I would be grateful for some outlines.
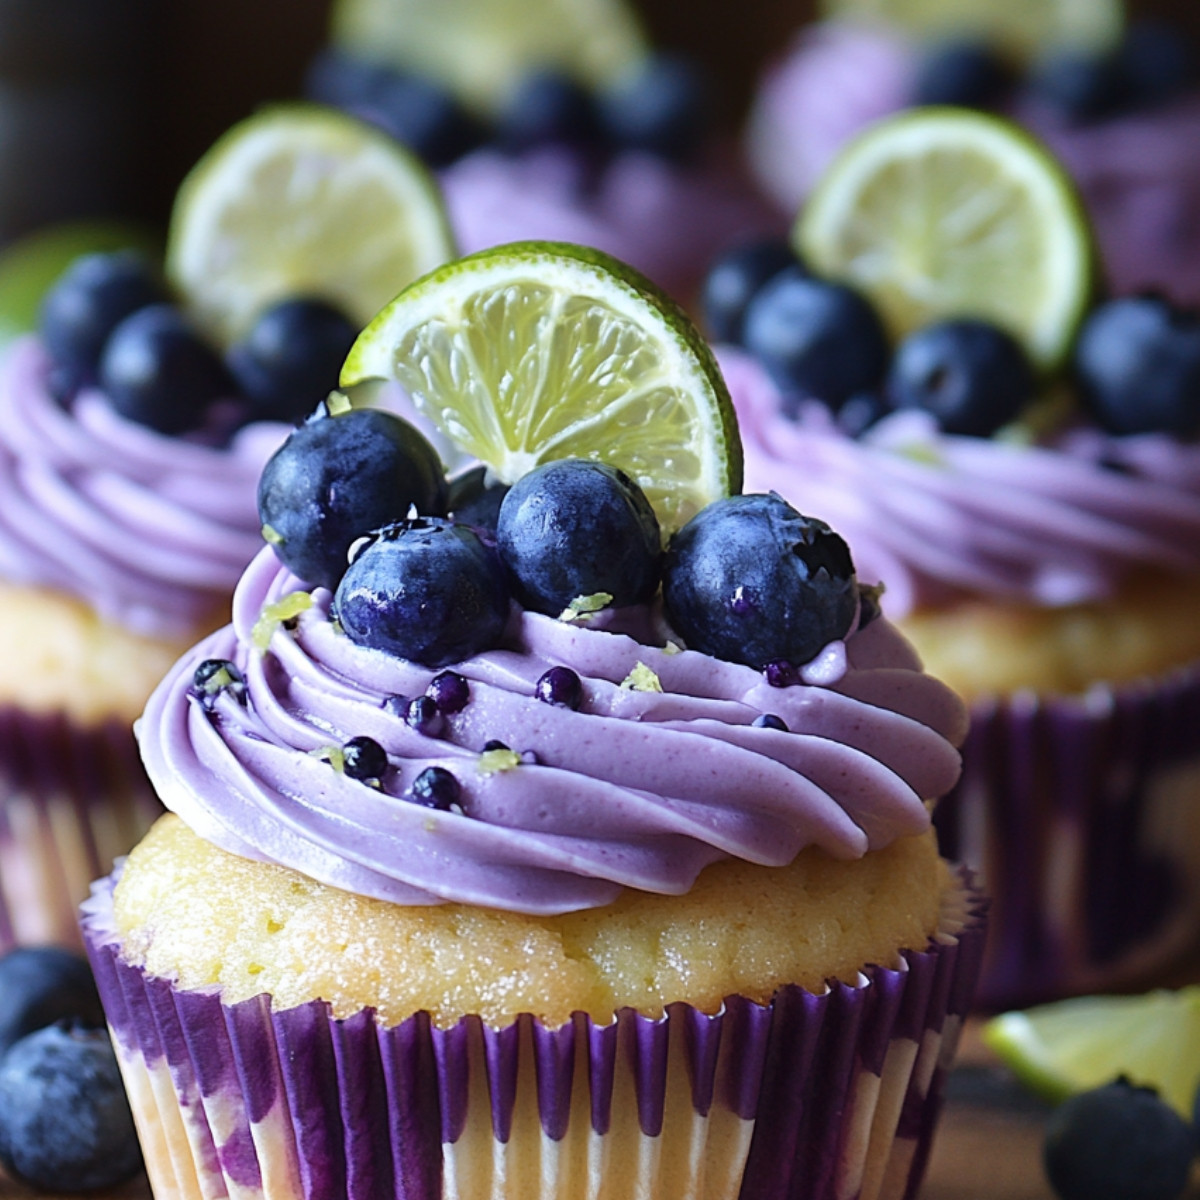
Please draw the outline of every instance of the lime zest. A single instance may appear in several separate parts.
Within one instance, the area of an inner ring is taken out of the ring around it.
[[[340,774],[344,773],[345,755],[343,748],[339,745],[327,745],[308,751],[309,755],[329,764],[334,770]]]
[[[292,620],[313,606],[313,597],[309,592],[297,591],[284,596],[276,602],[265,605],[252,630],[252,641],[259,650],[266,651],[276,630],[285,623]]]
[[[269,524],[264,524],[261,530],[261,534],[264,540],[270,545],[275,546],[283,544],[285,539],[280,533]]]
[[[513,770],[522,764],[521,755],[510,749],[499,748],[481,752],[476,762],[476,770],[479,775],[487,777],[497,773]]]
[[[683,652],[683,647],[671,640],[667,640],[661,652],[669,657]]]
[[[353,405],[350,397],[338,389],[334,389],[328,394],[325,404],[329,416],[340,416],[352,411]]]
[[[586,621],[595,614],[610,605],[613,599],[613,594],[605,592],[600,592],[589,595],[576,597],[570,603],[559,615],[557,619],[562,622]]]
[[[657,673],[644,663],[639,660],[620,685],[621,689],[643,692],[653,692],[662,693],[664,689]]]

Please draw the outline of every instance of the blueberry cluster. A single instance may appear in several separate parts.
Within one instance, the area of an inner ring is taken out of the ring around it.
[[[91,971],[83,958],[57,947],[15,949],[0,960],[0,1160],[8,1174],[37,1188],[55,1192],[82,1192],[115,1186],[136,1174],[142,1163],[138,1140]]]
[[[707,276],[702,300],[706,324],[713,338],[742,345],[764,365],[785,395],[785,409],[794,414],[801,399],[818,399],[830,407],[847,433],[855,436],[893,409],[914,408],[931,412],[946,432],[985,437],[1017,418],[1035,394],[1034,372],[1022,347],[1010,334],[986,322],[967,318],[939,321],[911,333],[892,353],[884,327],[872,305],[854,289],[814,277],[784,241],[773,239],[736,247],[716,262]]]
[[[1200,1148],[1200,1096],[1190,1125],[1151,1088],[1136,1086],[1123,1077],[1109,1084],[1071,1097],[1050,1115],[1044,1148],[1044,1163],[1048,1179],[1061,1200],[1180,1200],[1187,1188],[1191,1169]]]
[[[223,355],[189,321],[152,265],[135,252],[124,251],[84,256],[74,261],[46,294],[40,317],[40,334],[54,364],[53,387],[64,402],[83,386],[98,385],[116,410],[126,418],[172,436],[208,426],[215,406],[228,405],[227,426],[258,420],[297,421],[333,388],[357,331],[345,316],[322,300],[299,297],[284,300],[262,312],[247,336]]]
[[[378,126],[434,167],[443,167],[488,142],[516,154],[543,145],[564,144],[587,149],[599,155],[626,150],[646,152],[673,161],[686,161],[700,149],[708,124],[708,95],[703,75],[692,61],[678,54],[653,55],[606,90],[593,92],[565,73],[549,68],[533,71],[519,83],[491,126],[467,111],[449,90],[431,79],[329,49],[313,60],[305,87],[310,98],[351,113]]]
[[[1103,50],[1051,48],[1032,65],[1028,81],[1031,92],[1070,123],[1086,123],[1158,106],[1174,99],[1198,80],[1198,56],[1182,30],[1160,20],[1145,19],[1131,23],[1119,45]],[[911,97],[913,105],[951,105],[983,109],[999,109],[1009,100],[1020,77],[998,47],[977,40],[957,39],[932,45],[923,56],[916,73]]]

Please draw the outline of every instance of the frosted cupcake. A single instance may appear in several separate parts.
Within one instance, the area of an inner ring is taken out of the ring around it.
[[[504,497],[494,532],[411,512],[359,540],[352,558],[285,517],[299,499],[277,464],[263,481],[297,577],[268,549],[249,568],[235,597],[234,622],[184,657],[155,693],[139,726],[147,768],[173,810],[87,905],[85,929],[157,1190],[194,1196],[237,1183],[314,1197],[335,1185],[360,1196],[404,1182],[417,1195],[575,1197],[601,1174],[614,1195],[788,1195],[802,1178],[813,1195],[908,1195],[922,1173],[942,1080],[972,986],[982,935],[977,896],[937,858],[926,803],[954,782],[965,713],[857,588],[845,544],[774,496],[718,498],[682,527],[663,558],[656,514],[629,473],[593,459],[566,459],[529,470]],[[318,452],[327,471],[378,422],[421,464],[431,453],[381,414],[355,409],[282,449],[275,463]],[[526,264],[548,286],[581,288],[586,275],[560,256],[556,278],[542,257]],[[710,571],[736,543],[720,593],[740,579],[735,610],[716,597]],[[463,265],[420,291],[446,313]],[[567,306],[618,300],[622,276],[611,275]],[[642,431],[651,441],[683,399],[663,395]],[[501,361],[522,326],[493,328]],[[642,365],[656,342],[647,306]]]

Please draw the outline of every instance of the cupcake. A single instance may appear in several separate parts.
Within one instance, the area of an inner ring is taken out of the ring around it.
[[[1131,297],[1091,305],[1081,329],[1064,325],[1070,369],[1045,360],[1045,321],[1020,322],[1042,294],[1050,248],[1010,263],[1017,309],[1002,328],[965,311],[941,313],[895,339],[888,337],[897,297],[810,277],[793,262],[755,291],[739,327],[743,343],[720,351],[741,425],[748,487],[777,490],[844,533],[863,581],[886,583],[881,606],[912,641],[928,669],[954,687],[972,707],[962,780],[935,817],[945,851],[980,868],[993,900],[993,925],[981,992],[984,1004],[1007,1006],[1154,981],[1199,935],[1200,749],[1194,726],[1200,641],[1194,620],[1200,578],[1200,320],[1158,296]],[[923,135],[960,124],[974,148],[995,134],[1052,170],[1041,150],[989,119],[938,114],[920,118]],[[894,211],[941,223],[922,161],[914,158]],[[790,359],[769,338],[784,312],[810,302],[807,349],[795,338]],[[867,136],[882,160],[885,140],[912,138],[917,117],[882,122]],[[1037,229],[1075,228],[1069,202],[1046,209]],[[944,179],[953,174],[953,154],[930,151]],[[937,271],[918,286],[926,296],[940,294]],[[1002,275],[991,271],[985,277],[994,301]],[[888,242],[873,261],[897,261]]]
[[[960,104],[1008,114],[1048,143],[1071,173],[1095,225],[1108,285],[1116,295],[1154,287],[1181,303],[1200,303],[1200,228],[1193,217],[1200,204],[1200,171],[1192,151],[1200,135],[1200,93],[1195,53],[1183,32],[1153,21],[1133,22],[1122,37],[1117,5],[1095,5],[1096,29],[1073,32],[1084,44],[1044,45],[1036,56],[1030,46],[1013,47],[989,29],[989,4],[975,3],[979,32],[937,26],[914,33],[883,22],[836,16],[800,31],[789,49],[764,73],[746,129],[747,156],[761,188],[786,213],[794,212],[848,139],[878,119],[909,107],[930,104]],[[1084,33],[1104,40],[1093,48]],[[964,5],[953,11],[962,20]]]
[[[983,908],[971,883],[937,857],[927,805],[955,781],[965,712],[858,588],[844,542],[776,496],[719,496],[677,519],[613,461],[597,408],[589,424],[597,457],[545,461],[513,481],[491,529],[420,511],[440,508],[438,481],[415,482],[410,511],[373,532],[346,528],[352,553],[298,524],[250,564],[235,595],[233,622],[184,656],[156,690],[138,727],[146,766],[171,810],[85,907],[84,929],[157,1192],[196,1197],[240,1186],[309,1197],[326,1193],[576,1197],[601,1178],[613,1196],[781,1194],[910,1196],[923,1170],[943,1081],[979,965]],[[428,300],[445,320],[466,280],[512,295],[537,278],[567,311],[605,299],[640,314],[643,370],[657,352],[696,372],[671,376],[640,429],[647,449],[686,401],[698,415],[722,388],[699,344],[658,339],[666,310],[625,271],[570,249],[510,248],[507,283],[481,278],[488,261],[466,260],[410,289],[362,338],[393,332]],[[431,452],[397,417],[354,409],[309,425],[280,450],[264,482],[277,523],[304,507],[293,457],[332,478],[380,422],[417,481]],[[487,325],[499,362],[528,331],[519,320]],[[658,515],[681,526],[663,556]],[[343,494],[337,512],[365,511],[370,498]],[[443,374],[430,361],[426,415]],[[371,359],[361,340],[343,379]]]

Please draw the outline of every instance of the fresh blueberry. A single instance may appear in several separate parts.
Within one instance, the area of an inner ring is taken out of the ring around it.
[[[0,1160],[11,1174],[36,1187],[57,1192],[75,1192],[112,1187],[136,1174],[143,1160],[109,1035],[103,1027],[88,1029],[63,1022],[40,1029],[13,1045],[0,1062]]]
[[[506,150],[517,152],[548,144],[584,145],[597,139],[597,117],[591,93],[576,80],[563,72],[544,69],[533,72],[520,81],[502,111],[498,122],[497,139]]]
[[[783,390],[818,399],[837,409],[852,395],[875,388],[882,380],[888,364],[889,346],[883,326],[873,307],[858,293],[847,287],[811,278],[798,266],[777,273],[752,299],[746,311],[743,339],[747,350],[757,357]]]
[[[932,324],[912,332],[897,349],[887,381],[887,394],[895,408],[916,408],[931,412],[946,433],[985,437],[1014,420],[1035,394],[1034,372],[1023,349],[1011,335],[986,322],[968,319],[953,319]]]
[[[1100,426],[1116,435],[1161,432],[1186,438],[1200,432],[1200,313],[1178,309],[1159,296],[1132,296],[1110,301],[1094,310],[1083,327],[1075,349],[1075,370],[1083,400]]]
[[[448,715],[462,711],[470,701],[470,686],[467,679],[455,672],[445,671],[435,676],[425,692],[434,702],[441,713]]]
[[[439,736],[444,726],[444,717],[436,701],[428,695],[420,695],[410,701],[405,712],[405,722],[411,728],[424,736],[433,737]]]
[[[344,773],[351,778],[362,781],[381,779],[388,770],[389,762],[386,752],[377,741],[367,735],[360,735],[349,740],[342,747]]]
[[[104,1027],[104,1014],[90,967],[81,956],[59,947],[18,947],[0,958],[0,1056],[16,1042],[34,1031],[64,1019],[73,1019],[94,1028]]]
[[[166,434],[179,434],[202,425],[213,401],[235,394],[236,387],[219,355],[193,328],[177,308],[168,304],[157,304],[139,309],[120,323],[109,337],[100,364],[99,380],[113,408],[128,419]]]
[[[535,686],[535,695],[540,701],[554,706],[578,710],[582,703],[584,696],[582,682],[578,674],[570,668],[563,666],[555,666],[548,669],[538,680]]]
[[[94,380],[108,338],[120,322],[139,309],[168,300],[166,286],[143,257],[131,251],[85,255],[75,260],[47,292],[42,303],[39,325],[42,339],[52,359],[76,382]]]
[[[709,123],[709,98],[707,81],[695,62],[681,54],[665,53],[649,57],[598,97],[598,108],[601,127],[610,143],[619,149],[649,153],[674,162],[685,162],[699,151]]]
[[[774,493],[731,497],[708,505],[675,535],[668,548],[662,581],[666,618],[691,649],[762,670],[772,661],[801,665],[811,661],[824,646],[848,633],[857,606],[857,588],[851,556],[845,542],[822,522],[803,516]]]
[[[470,529],[436,518],[418,518],[395,523],[378,531],[353,560],[337,588],[334,606],[342,627],[351,640],[435,669],[497,646],[509,616],[510,598],[503,570],[495,556]]]
[[[502,502],[496,536],[501,556],[513,579],[517,597],[526,608],[556,616],[578,598],[607,592],[617,607],[648,601],[658,587],[662,546],[657,519],[639,486],[622,470],[591,460],[570,459],[544,464],[525,475],[511,489]]]
[[[246,338],[229,349],[228,364],[242,394],[249,400],[254,418],[296,422],[304,417],[337,386],[340,370],[357,335],[357,329],[339,309],[316,298],[292,298],[271,306],[257,318]]]
[[[918,106],[943,105],[988,110],[999,106],[1012,82],[1012,73],[1005,61],[990,44],[973,40],[954,40],[935,45],[925,55],[918,68],[912,94],[912,103]]]
[[[1196,1149],[1192,1128],[1152,1089],[1135,1086],[1123,1078],[1111,1084],[1070,1097],[1048,1117],[1043,1155],[1047,1176],[1061,1200],[1176,1200],[1185,1190]]]
[[[459,802],[461,790],[458,780],[452,773],[444,768],[433,766],[425,769],[415,778],[408,794],[410,800],[426,807],[448,812],[452,806]]]
[[[1111,116],[1120,110],[1128,101],[1128,84],[1118,54],[1108,52],[1098,53],[1079,50],[1056,49],[1050,52],[1036,65],[1030,85],[1034,94],[1054,109],[1068,122],[1082,124]]]
[[[220,693],[227,692],[240,702],[244,702],[246,691],[246,683],[243,673],[232,661],[220,659],[206,659],[194,670],[193,677],[192,690],[202,701],[206,707],[211,707]]]
[[[340,50],[328,48],[318,53],[311,62],[306,72],[304,82],[304,94],[310,99],[334,108],[351,109],[370,105],[396,72],[383,65]]]
[[[756,717],[751,723],[753,727],[760,728],[765,728],[777,731],[788,732],[788,726],[781,718],[774,714],[764,713]]]
[[[367,533],[406,516],[411,505],[421,514],[439,516],[446,512],[446,484],[436,451],[415,428],[393,415],[376,409],[359,409],[307,423],[292,433],[263,469],[258,491],[259,515],[278,557],[294,574],[309,583],[335,589],[346,569],[350,545]]]
[[[746,309],[752,299],[765,284],[785,269],[798,267],[795,253],[784,238],[766,238],[737,246],[718,258],[709,271],[704,282],[701,301],[706,329],[713,341],[741,343]]]
[[[486,134],[480,124],[447,89],[424,77],[397,73],[382,81],[367,104],[353,109],[357,115],[379,127],[433,167],[446,166],[483,143]]]
[[[1166,103],[1183,93],[1195,82],[1197,75],[1197,60],[1196,49],[1182,29],[1166,21],[1143,18],[1130,24],[1118,53],[1120,66],[1125,78],[1128,104],[1132,107],[1152,107]]]
[[[469,470],[455,477],[449,484],[448,511],[456,522],[495,534],[500,506],[509,489],[507,484],[487,482],[487,467],[480,466]]]

